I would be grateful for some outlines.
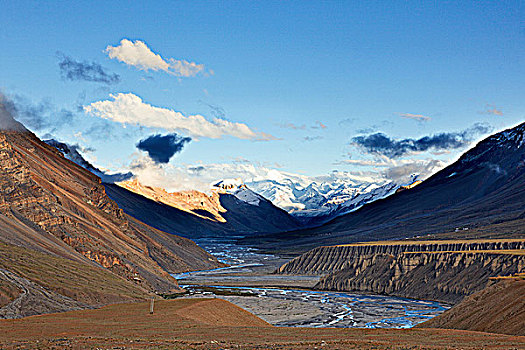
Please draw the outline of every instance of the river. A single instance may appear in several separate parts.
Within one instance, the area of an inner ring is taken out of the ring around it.
[[[275,275],[271,273],[278,266],[287,260],[268,254],[260,254],[253,248],[236,245],[234,240],[214,239],[196,240],[199,245],[222,261],[233,266],[213,270],[197,271],[173,275],[184,288],[188,290],[191,297],[211,296],[225,299],[249,311],[276,326],[329,327],[408,328],[431,318],[443,312],[451,306],[439,302],[409,299],[389,296],[340,292],[310,290],[318,280],[319,276],[291,276]]]

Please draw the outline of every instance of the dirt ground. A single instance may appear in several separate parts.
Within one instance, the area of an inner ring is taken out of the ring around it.
[[[0,349],[89,349],[93,348],[108,349],[269,349],[499,349],[525,349],[525,337],[501,335],[477,332],[429,329],[347,329],[274,327],[240,308],[221,299],[176,299],[155,302],[155,313],[150,315],[148,302],[113,304],[100,309],[75,311],[0,321]]]

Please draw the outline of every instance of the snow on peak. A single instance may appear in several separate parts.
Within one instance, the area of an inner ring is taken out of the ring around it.
[[[230,194],[234,196],[238,199],[249,204],[258,206],[260,204],[262,197],[258,194],[249,189],[239,177],[235,179],[224,179],[212,185],[212,189],[221,193],[226,193]]]
[[[290,175],[272,178],[248,182],[248,186],[256,192],[271,201],[275,205],[287,211],[295,216],[305,216],[312,217],[322,215],[340,215],[355,210],[365,204],[392,194],[399,187],[394,182],[386,181],[377,183],[373,182],[362,182],[346,177],[333,176],[324,178],[319,181]]]
[[[492,136],[491,138],[499,142],[500,145],[511,143],[509,144],[514,144],[517,148],[521,148],[525,143],[525,122],[513,128],[505,130]]]

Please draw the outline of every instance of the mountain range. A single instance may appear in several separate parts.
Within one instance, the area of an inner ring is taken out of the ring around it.
[[[135,181],[131,181],[118,184],[104,184],[108,195],[128,214],[160,230],[193,239],[205,237],[224,237],[253,236],[265,233],[273,233],[287,231],[302,227],[298,221],[285,211],[273,205],[270,201],[246,188],[237,188],[223,189],[219,187],[214,188],[210,195],[195,191],[191,191],[168,193],[160,188],[144,186]]]
[[[358,209],[365,204],[389,196],[402,186],[392,181],[384,180],[379,182],[354,180],[347,176],[340,176],[334,175],[320,181],[311,179],[307,177],[274,171],[268,179],[249,180],[246,184],[240,179],[225,179],[216,181],[210,188],[210,193],[205,193],[194,190],[174,192],[168,192],[161,188],[148,186],[140,183],[131,172],[108,174],[89,163],[81,154],[78,146],[65,143],[50,138],[46,143],[58,149],[65,157],[100,177],[105,184],[116,184],[130,191],[161,203],[189,212],[202,218],[220,222],[226,222],[220,213],[228,211],[232,212],[232,208],[221,207],[219,196],[233,195],[241,201],[254,205],[270,202],[275,206],[286,211],[296,219],[284,220],[290,225],[280,225],[275,229],[250,225],[248,230],[244,229],[240,231],[269,232],[291,229],[295,227],[317,226],[335,217]],[[414,175],[408,185],[415,183],[418,175]]]
[[[355,210],[366,204],[393,194],[400,185],[390,181],[372,182],[353,181],[347,178],[336,177],[323,181],[314,181],[304,179],[298,176],[279,174],[280,176],[271,179],[247,182],[247,186],[271,201],[277,206],[285,210],[305,224],[309,225],[322,223],[332,218]]]
[[[425,237],[486,238],[523,236],[525,224],[525,151],[524,143],[525,122],[515,127],[498,133],[487,138],[465,153],[455,162],[415,187],[367,204],[357,211],[340,216],[318,227],[302,230],[265,236],[257,239],[246,239],[245,243],[255,245],[271,251],[303,252],[316,246],[330,244],[343,244],[352,242]]]
[[[11,311],[10,318],[37,313],[57,311],[101,305],[105,303],[144,298],[154,292],[176,292],[180,290],[176,281],[169,274],[191,270],[215,268],[223,265],[193,242],[185,238],[160,231],[128,215],[112,200],[108,197],[100,178],[64,157],[58,150],[44,143],[20,124],[12,120],[2,120],[0,134],[0,262],[0,280],[3,290],[25,291],[16,304],[23,307]],[[4,119],[8,113],[1,111]]]

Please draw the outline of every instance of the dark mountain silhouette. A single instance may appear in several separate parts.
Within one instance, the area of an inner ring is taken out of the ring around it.
[[[454,163],[434,175],[415,188],[403,191],[366,205],[358,211],[344,215],[316,228],[269,235],[255,239],[248,238],[242,241],[247,244],[256,245],[269,251],[285,251],[299,253],[320,245],[332,245],[363,241],[367,241],[412,238],[421,236],[451,238],[470,238],[525,237],[525,143],[524,138],[525,122],[515,127],[493,135],[480,142],[473,148],[464,154]]]
[[[239,199],[233,195],[225,193],[221,193],[219,198],[220,204],[227,211],[220,214],[226,221],[222,222],[205,219],[201,216],[213,216],[204,210],[197,211],[198,216],[191,213],[160,202],[154,201],[114,184],[105,184],[108,195],[128,214],[160,230],[190,238],[243,235],[250,236],[266,233],[280,232],[300,227],[299,223],[287,212],[275,206],[269,201],[260,196],[258,205],[253,205]]]

